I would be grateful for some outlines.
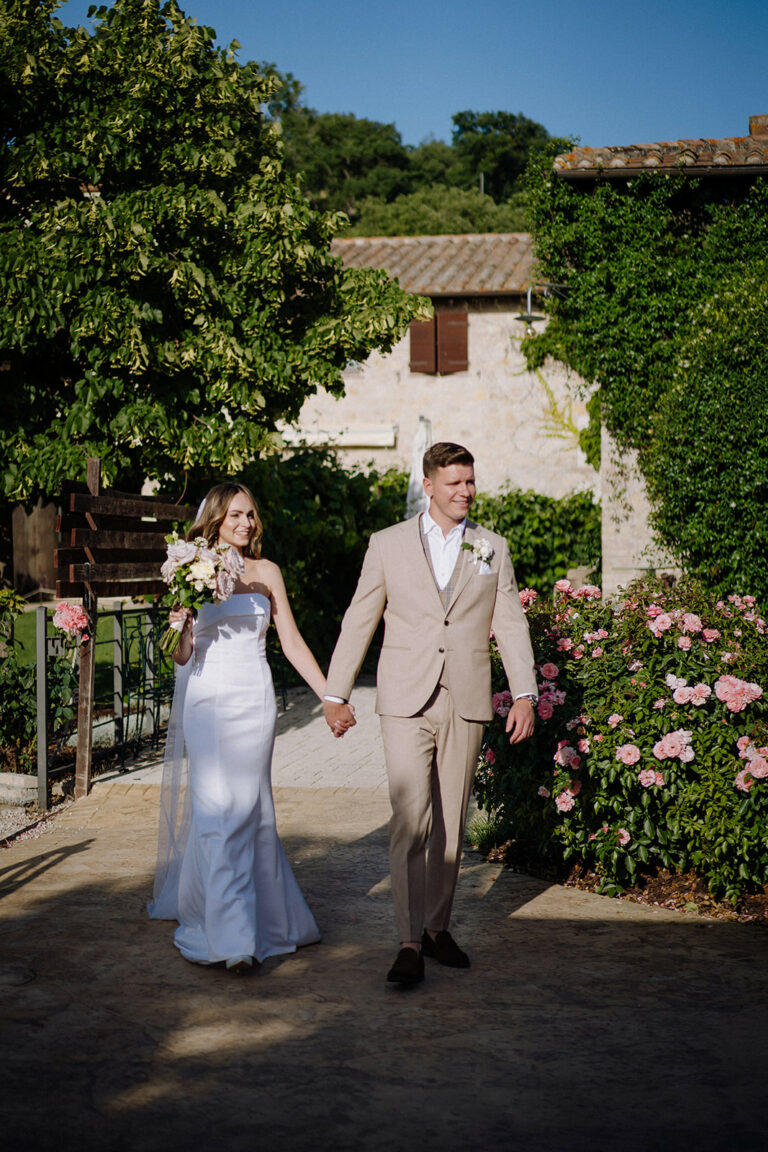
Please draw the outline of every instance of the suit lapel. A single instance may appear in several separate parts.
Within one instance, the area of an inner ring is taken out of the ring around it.
[[[414,518],[416,531],[412,538],[415,543],[421,558],[414,557],[413,563],[415,571],[419,574],[419,580],[423,576],[431,587],[433,593],[442,604],[442,597],[436,581],[429,551],[421,526],[421,513]]]

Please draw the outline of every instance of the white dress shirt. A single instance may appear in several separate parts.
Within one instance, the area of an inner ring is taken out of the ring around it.
[[[461,548],[466,522],[466,517],[445,535],[440,527],[426,510],[422,515],[421,530],[428,544],[433,570],[438,587],[441,591],[446,587],[452,574]]]

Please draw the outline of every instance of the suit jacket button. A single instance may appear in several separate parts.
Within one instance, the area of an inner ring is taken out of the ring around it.
[[[449,626],[449,620],[446,619],[444,622],[445,627],[446,626]]]
[[[445,649],[442,647],[439,648],[439,653],[444,653]]]

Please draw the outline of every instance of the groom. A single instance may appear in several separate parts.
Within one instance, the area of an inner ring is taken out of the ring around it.
[[[492,718],[489,631],[494,633],[514,700],[505,725],[512,744],[528,738],[533,731],[537,687],[527,623],[521,606],[506,540],[466,519],[475,496],[474,459],[467,449],[452,443],[436,443],[424,454],[424,489],[429,499],[429,511],[372,535],[356,591],[345,615],[328,673],[324,709],[327,722],[335,734],[349,725],[351,689],[379,620],[384,615],[385,633],[378,666],[376,710],[380,717],[392,810],[390,826],[390,863],[394,910],[401,949],[386,979],[406,986],[423,980],[425,954],[450,967],[469,967],[469,958],[450,936],[448,928],[460,861],[466,812],[486,722]]]

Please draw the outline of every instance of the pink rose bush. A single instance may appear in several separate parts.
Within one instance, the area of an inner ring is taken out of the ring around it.
[[[768,875],[768,629],[753,597],[732,595],[718,600],[696,582],[685,580],[672,588],[655,579],[633,583],[613,605],[602,601],[589,584],[580,590],[564,579],[556,583],[553,597],[543,595],[529,602],[526,612],[534,646],[540,699],[535,736],[523,745],[509,746],[500,713],[487,730],[486,745],[496,756],[491,780],[480,767],[475,787],[480,805],[492,812],[504,838],[559,865],[577,862],[597,872],[603,891],[614,892],[635,881],[639,872],[657,867],[697,871],[717,897],[737,901],[740,894],[763,885]],[[494,684],[498,695],[506,688],[500,657],[493,649]]]

